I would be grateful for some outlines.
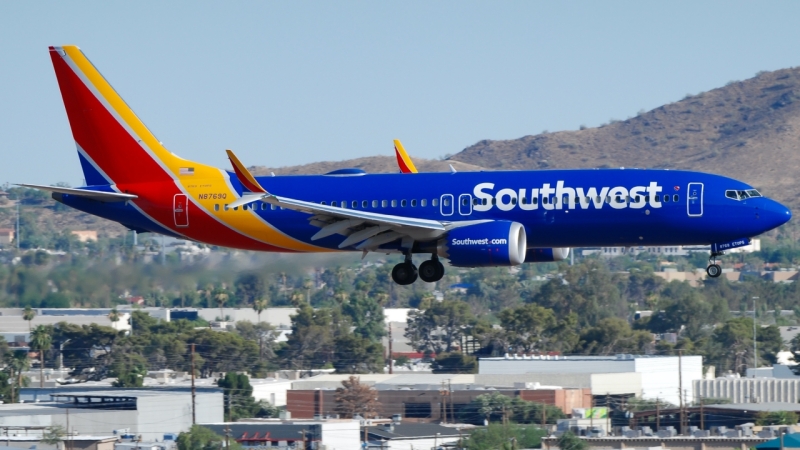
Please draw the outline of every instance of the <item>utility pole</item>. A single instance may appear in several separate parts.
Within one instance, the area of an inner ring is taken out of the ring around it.
[[[756,296],[757,297],[753,297],[753,342],[754,356],[753,354],[754,361],[754,365],[753,378],[756,378],[756,374],[758,366],[757,346],[756,319],[756,301],[760,298]]]
[[[226,394],[228,417],[227,419],[230,423],[231,419],[232,415],[231,416],[232,410],[232,390],[229,389],[229,391],[227,395]]]
[[[231,435],[229,426],[226,422],[225,435],[226,445],[226,449],[230,449],[230,435]]]
[[[660,402],[658,397],[656,400],[656,432],[659,431],[660,427]]]
[[[607,436],[610,432],[611,428],[610,423],[610,413],[611,409],[610,402],[610,396],[608,392],[607,391],[606,398],[606,429],[606,434]]]
[[[195,351],[195,346],[194,342],[191,346],[191,386],[192,408],[192,424],[195,425],[196,423],[196,412],[195,414],[196,406],[196,400],[195,377],[195,361],[194,357]]]
[[[452,422],[452,423],[456,423],[454,415],[452,392],[452,388],[451,381],[452,380],[448,379],[448,396],[450,404],[450,418]]]
[[[15,238],[16,242],[16,247],[18,251],[20,248],[20,235],[21,237],[20,228],[20,205],[21,199],[17,199],[16,208],[16,234]]]
[[[682,384],[682,349],[678,349],[679,357],[678,361],[679,377],[679,388],[678,392],[679,396],[680,414],[679,413],[680,423],[680,429],[679,431],[682,436],[684,429],[684,414],[685,416]]]
[[[388,335],[389,357],[389,374],[393,374],[393,365],[394,361],[393,356],[393,346],[392,329],[391,322],[389,322],[388,327]]]
[[[542,429],[547,430],[547,426],[546,423],[547,419],[546,412],[546,404],[544,403],[542,403]]]
[[[702,396],[701,396],[699,400],[700,400],[700,429],[702,430],[706,429],[704,427],[704,402]]]
[[[590,429],[594,430],[593,429],[594,407],[595,407],[594,400],[594,396],[592,396],[591,399],[590,418]]]

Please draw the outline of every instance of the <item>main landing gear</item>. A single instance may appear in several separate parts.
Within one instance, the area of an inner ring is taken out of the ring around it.
[[[399,285],[409,285],[415,282],[418,277],[427,282],[435,282],[440,280],[443,276],[445,271],[442,263],[438,260],[438,256],[434,254],[431,259],[422,263],[418,268],[413,264],[411,254],[409,253],[405,255],[405,261],[396,265],[392,271],[392,280]]]
[[[722,272],[721,266],[716,263],[716,257],[721,256],[724,252],[712,252],[709,261],[709,265],[706,270],[708,276],[712,278],[716,278],[720,276]]]

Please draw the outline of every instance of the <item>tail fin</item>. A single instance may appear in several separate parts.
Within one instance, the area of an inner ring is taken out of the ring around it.
[[[170,153],[147,128],[86,57],[77,46],[49,47],[51,57],[74,138],[88,185],[123,184],[138,182],[168,181],[189,170],[185,161]]]
[[[402,144],[399,140],[395,139],[394,144],[398,165],[402,173],[416,173],[418,172],[413,162],[406,152]]]

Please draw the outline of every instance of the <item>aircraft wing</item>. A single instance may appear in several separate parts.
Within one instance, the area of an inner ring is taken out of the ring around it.
[[[485,222],[488,220],[449,222],[376,213],[321,204],[274,195],[268,192],[261,186],[232,152],[228,150],[228,155],[234,167],[235,172],[242,183],[250,192],[245,194],[239,199],[228,205],[229,208],[243,206],[253,202],[260,201],[283,208],[310,214],[310,224],[322,228],[310,239],[315,240],[338,234],[346,237],[339,245],[339,249],[354,246],[358,250],[370,251],[376,249],[381,245],[400,239],[407,238],[414,240],[432,240],[442,236],[451,229],[472,224]]]
[[[102,202],[123,202],[138,198],[136,195],[116,192],[112,192],[88,189],[82,189],[61,187],[30,184],[18,184],[16,185],[41,190],[56,193],[66,194],[78,196],[95,200]]]

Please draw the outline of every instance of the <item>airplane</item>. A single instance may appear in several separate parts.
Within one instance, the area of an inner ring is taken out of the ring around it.
[[[786,223],[792,217],[789,209],[743,182],[718,175],[690,171],[639,169],[592,169],[427,173],[418,173],[399,141],[395,143],[396,155],[409,174],[368,174],[359,169],[339,169],[323,175],[255,177],[229,149],[228,155],[233,167],[232,172],[182,158],[170,152],[145,126],[77,46],[50,47],[49,50],[87,186],[68,188],[29,184],[21,185],[51,192],[54,199],[73,208],[117,222],[137,232],[153,232],[218,246],[266,252],[378,252],[403,255],[403,261],[394,266],[391,277],[398,285],[439,281],[446,272],[440,258],[447,259],[453,267],[514,266],[525,263],[564,260],[573,247],[628,246],[711,245],[707,275],[718,278],[722,271],[716,260],[725,250],[749,244],[751,238]],[[430,255],[417,267],[413,262],[413,255]]]

